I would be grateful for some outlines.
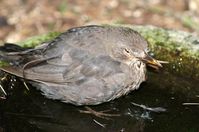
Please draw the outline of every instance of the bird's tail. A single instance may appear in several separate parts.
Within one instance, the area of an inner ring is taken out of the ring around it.
[[[8,73],[18,76],[22,76],[22,71],[21,73],[20,68],[16,68],[19,66],[23,66],[24,65],[20,65],[24,62],[24,56],[26,56],[28,55],[24,53],[28,51],[31,49],[24,48],[19,46],[19,45],[11,43],[5,43],[4,45],[0,46],[0,70],[5,72]],[[5,97],[7,95],[6,91],[1,84],[4,77],[5,76],[1,76],[3,77],[0,77],[0,98],[3,97],[2,93],[3,93]],[[1,74],[4,75],[3,73]]]
[[[10,43],[6,43],[2,46],[0,46],[0,64],[4,64],[4,62],[7,63],[14,64],[18,64],[20,62],[24,52],[30,50],[26,48],[24,48],[16,44]]]
[[[27,50],[27,49],[20,46],[16,44],[10,43],[6,43],[2,46],[0,46],[0,51],[7,52],[20,52],[26,50]]]

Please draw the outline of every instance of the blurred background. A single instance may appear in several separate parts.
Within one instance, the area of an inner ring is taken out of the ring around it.
[[[181,30],[187,31],[199,34],[199,0],[99,0],[39,0],[0,0],[0,43],[7,42],[17,42],[25,39],[32,36],[46,33],[52,31],[64,31],[71,27],[84,25],[87,24],[112,23],[130,24],[153,25],[165,28]]]

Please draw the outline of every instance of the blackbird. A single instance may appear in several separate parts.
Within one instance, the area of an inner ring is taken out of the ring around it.
[[[154,59],[148,55],[148,43],[139,33],[127,27],[112,26],[106,25],[92,25],[86,26],[72,28],[63,33],[50,42],[43,43],[41,45],[31,49],[24,49],[8,43],[0,48],[0,59],[9,62],[10,66],[4,66],[0,68],[3,71],[17,76],[26,80],[38,89],[42,91],[42,94],[48,98],[76,105],[95,105],[115,99],[127,94],[132,91],[138,89],[141,83],[146,80],[146,65],[158,68],[162,66],[159,61]]]

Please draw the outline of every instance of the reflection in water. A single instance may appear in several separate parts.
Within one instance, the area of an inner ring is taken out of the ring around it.
[[[199,102],[198,98],[195,96],[199,94],[199,90],[195,87],[199,85],[197,81],[184,78],[175,77],[166,73],[156,74],[150,73],[148,81],[142,84],[140,89],[116,100],[100,105],[90,107],[97,111],[105,110],[109,109],[111,114],[120,114],[121,116],[117,117],[113,117],[109,120],[101,119],[89,114],[79,113],[79,110],[84,110],[84,107],[79,107],[47,99],[40,94],[40,92],[29,86],[31,88],[28,92],[21,81],[17,80],[8,83],[10,79],[14,80],[14,77],[9,77],[8,81],[2,83],[9,94],[6,100],[0,100],[0,110],[1,114],[0,119],[1,126],[0,129],[4,129],[8,131],[27,132],[37,131],[58,132],[70,131],[74,132],[79,131],[83,132],[92,131],[132,131],[183,131],[199,131],[199,125],[198,127],[199,117],[198,119],[199,111],[198,106],[183,106],[182,102]],[[151,108],[159,108],[157,110],[163,110],[164,107],[167,111],[165,112],[154,112]]]

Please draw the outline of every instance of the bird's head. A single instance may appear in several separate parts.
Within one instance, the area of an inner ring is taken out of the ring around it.
[[[146,40],[137,32],[129,28],[121,27],[118,28],[118,27],[111,30],[111,34],[110,32],[109,35],[108,41],[106,47],[111,57],[119,61],[127,64],[127,65],[131,64],[135,62],[141,62],[146,64],[147,65],[156,69],[158,69],[163,66],[161,64],[161,63],[165,63],[167,62],[157,60],[148,55],[148,44]]]
[[[146,51],[134,48],[131,48],[127,46],[118,46],[120,47],[116,47],[112,49],[111,56],[115,59],[119,61],[127,64],[128,65],[129,65],[137,61],[139,61],[146,64],[147,65],[153,68],[158,69],[163,66],[159,63],[161,62],[153,58],[149,55],[148,54]]]
[[[108,50],[110,54],[111,57],[119,61],[127,64],[128,65],[135,62],[139,61],[146,64],[147,65],[156,69],[158,69],[163,66],[159,63],[164,61],[159,61],[155,59],[148,55],[148,44],[146,40],[137,32],[131,29],[125,28],[118,28],[116,32],[115,31],[113,36],[112,34],[110,38],[110,42],[115,43],[113,44],[108,45]],[[120,37],[117,37],[118,36]]]

